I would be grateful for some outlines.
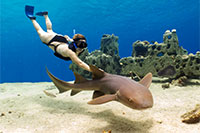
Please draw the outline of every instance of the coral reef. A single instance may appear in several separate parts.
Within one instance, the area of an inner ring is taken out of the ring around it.
[[[200,122],[200,104],[197,104],[195,108],[194,110],[193,108],[193,110],[186,113],[181,116],[182,120],[182,122],[189,123],[187,124],[192,124]]]
[[[118,46],[119,45],[117,41],[118,41],[118,37],[113,35],[103,35],[101,41],[101,46],[100,50],[96,50],[90,53],[89,53],[87,49],[81,54],[80,59],[87,63],[88,64],[92,64],[102,69],[107,72],[114,74],[120,74],[120,68],[119,59],[120,61]],[[70,63],[70,69],[73,71],[85,76],[85,77],[89,77],[91,76],[89,72],[78,67],[76,64],[72,63],[71,65]]]
[[[118,37],[113,35],[108,35],[106,34],[102,36],[101,42],[101,46],[100,50],[96,50],[90,53],[89,53],[87,49],[85,51],[79,58],[88,64],[93,64],[109,73],[115,74],[119,74],[121,75],[135,77],[133,76],[141,77],[145,76],[149,71],[155,76],[162,77],[166,77],[172,79],[176,79],[180,77],[185,76],[188,78],[199,78],[200,74],[200,54],[199,50],[196,54],[188,54],[187,50],[179,46],[178,39],[175,28],[170,32],[168,29],[163,35],[163,43],[154,42],[154,44],[150,44],[150,42],[146,41],[137,41],[133,43],[133,47],[132,56],[126,57],[120,59],[119,55],[118,42]],[[71,70],[77,72],[86,77],[90,77],[90,73],[86,71],[81,69],[73,63],[69,66]]]
[[[118,47],[119,45],[117,41],[118,41],[118,37],[113,35],[112,33],[112,35],[104,34],[102,37],[101,42],[101,46],[100,50],[104,53],[111,56],[117,56],[115,55],[119,56],[119,51]]]
[[[173,55],[182,55],[187,54],[187,51],[181,47],[179,45],[177,34],[175,29],[173,29],[171,33],[168,29],[164,34],[163,37],[163,43],[157,43],[151,44],[147,41],[139,41],[139,40],[133,43],[133,48],[132,57],[141,57],[141,56],[145,57],[150,56],[159,57],[165,55],[165,54],[170,56]]]
[[[177,78],[181,76],[186,76],[190,78],[196,77],[200,77],[200,52],[197,52],[196,55],[190,54],[188,55],[186,50],[179,46],[178,38],[175,29],[173,29],[171,33],[168,29],[164,34],[163,37],[163,43],[150,44],[148,41],[137,41],[133,43],[133,48],[132,57],[127,57],[120,59],[120,63],[122,66],[121,74],[124,75],[128,76],[130,71],[134,72],[141,77],[142,77],[149,72],[152,72],[154,76],[173,78],[171,79]]]

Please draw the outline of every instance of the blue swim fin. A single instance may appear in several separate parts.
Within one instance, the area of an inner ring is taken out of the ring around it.
[[[48,15],[48,12],[46,11],[42,11],[44,12],[38,12],[35,14],[39,16]]]
[[[26,5],[25,8],[25,13],[28,18],[33,19],[37,19],[35,18],[37,17],[33,16],[34,10],[34,6],[30,6]]]

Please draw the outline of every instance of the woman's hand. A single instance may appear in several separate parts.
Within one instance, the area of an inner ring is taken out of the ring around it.
[[[64,37],[68,40],[66,41],[73,42],[73,38],[72,40],[68,35],[64,35]]]

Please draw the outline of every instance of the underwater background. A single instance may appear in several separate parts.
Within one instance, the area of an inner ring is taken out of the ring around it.
[[[108,0],[104,1],[100,0],[48,0],[1,0],[0,7],[0,83],[11,82],[39,82],[50,81],[45,69],[46,66],[50,71],[61,79],[68,80],[74,80],[73,72],[69,68],[71,61],[67,62],[58,58],[53,55],[53,51],[40,41],[39,37],[34,28],[31,22],[25,15],[24,9],[25,5],[30,5],[35,6],[35,12],[44,11],[48,11],[52,22],[54,31],[60,34],[73,36],[73,30],[86,36],[87,39],[89,52],[93,51],[100,48],[101,38],[103,34],[113,34],[119,37],[119,53],[121,58],[131,56],[132,48],[132,43],[138,40],[156,41],[161,42],[163,41],[163,33],[167,30],[176,29],[179,41],[179,45],[186,49],[190,53],[196,53],[196,51],[200,50],[200,39],[199,41],[200,21],[200,0],[192,0],[188,1],[182,0],[128,0],[124,1],[118,0]],[[44,18],[37,16],[37,20],[44,30],[46,30]]]

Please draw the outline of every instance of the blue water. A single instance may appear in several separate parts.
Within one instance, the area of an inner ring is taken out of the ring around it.
[[[73,29],[76,29],[76,32],[84,34],[88,41],[88,48],[90,52],[100,48],[100,41],[103,34],[114,34],[119,37],[119,47],[120,57],[124,57],[131,56],[132,48],[132,43],[137,40],[145,40],[162,42],[163,33],[168,29],[170,30],[176,28],[180,45],[187,49],[189,53],[196,53],[196,51],[200,49],[199,33],[200,29],[199,21],[200,17],[200,4],[199,0],[192,0],[188,1],[184,0],[130,0],[123,1],[119,0],[49,0],[2,0],[0,4],[0,50],[0,82],[36,82],[51,81],[44,70],[46,65],[52,73],[62,79],[67,80],[74,80],[73,74],[68,68],[70,63],[57,58],[53,55],[53,51],[43,44],[40,40],[30,20],[25,16],[24,7],[26,4],[35,6],[35,12],[46,10],[49,12],[49,16],[53,24],[53,30],[58,33],[71,36],[73,35]],[[37,17],[37,20],[45,30],[44,17]]]

